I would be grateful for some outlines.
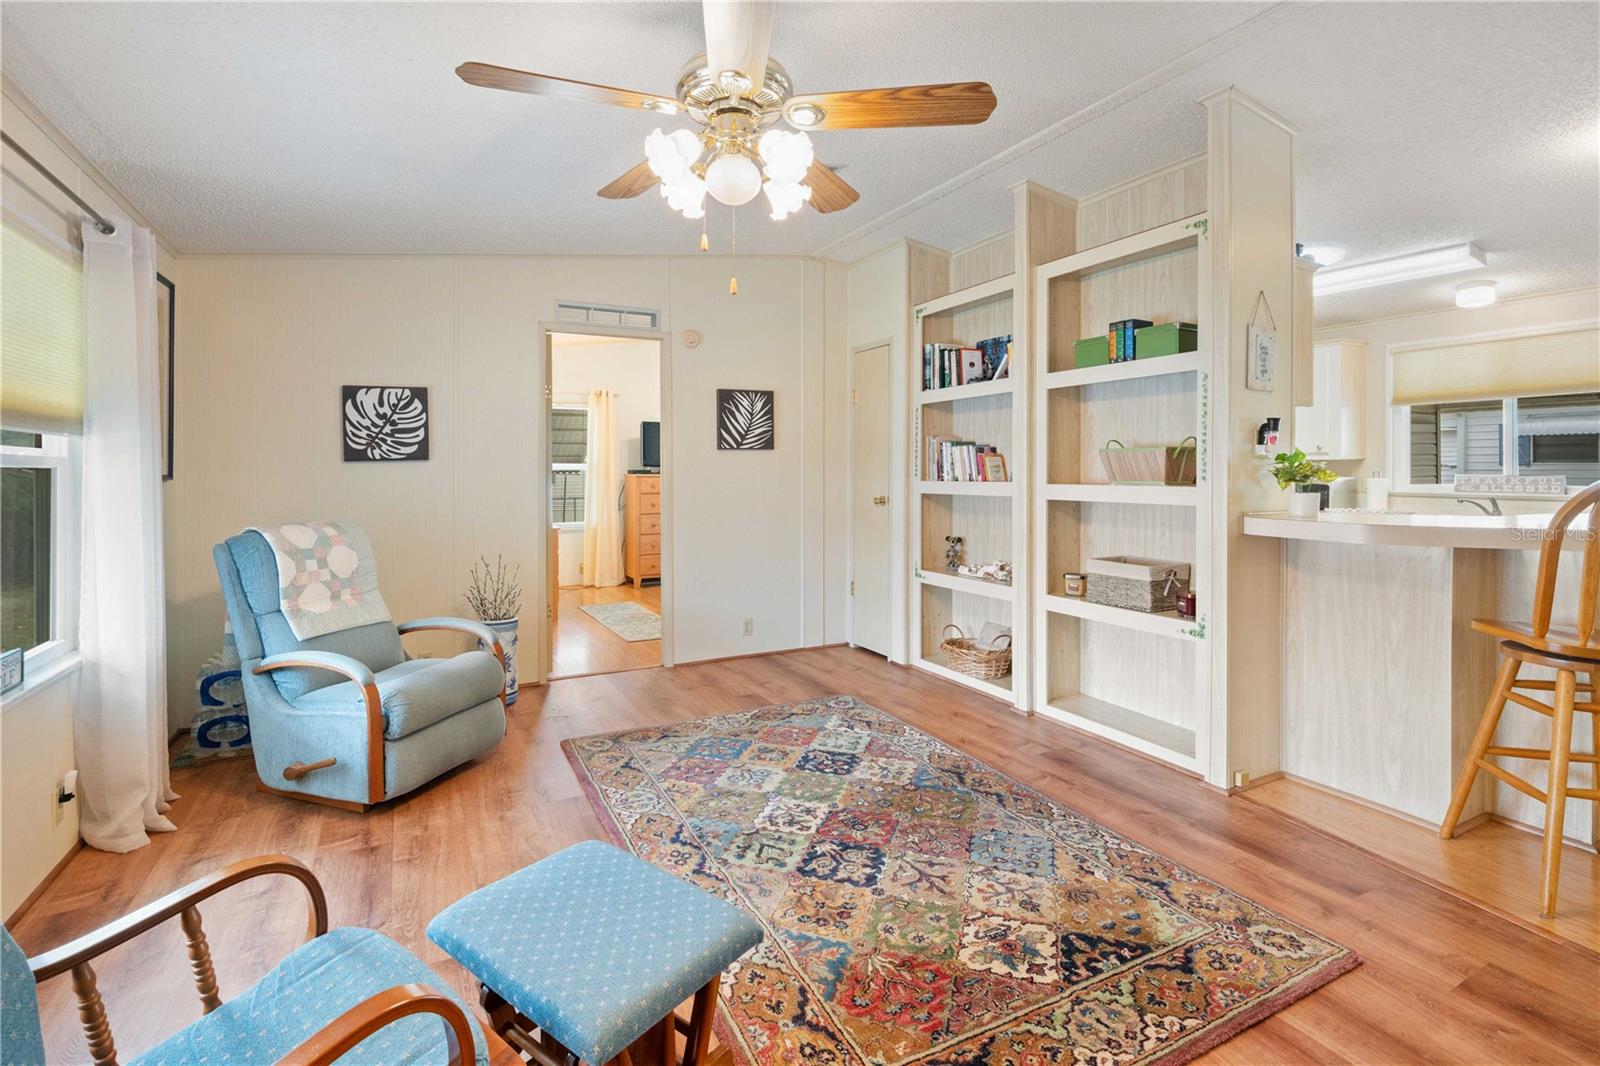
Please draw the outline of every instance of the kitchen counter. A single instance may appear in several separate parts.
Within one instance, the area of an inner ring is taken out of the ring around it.
[[[1301,519],[1278,513],[1245,515],[1243,533],[1280,541],[1285,576],[1282,768],[1288,774],[1435,825],[1442,818],[1467,747],[1493,683],[1497,659],[1496,640],[1470,630],[1472,618],[1526,619],[1530,616],[1540,548],[1547,540],[1550,514],[1503,516],[1444,514],[1358,515]],[[1492,815],[1535,827],[1543,821],[1543,805],[1483,774],[1465,812],[1469,819]],[[1567,531],[1557,586],[1556,623],[1572,625],[1581,558],[1570,553],[1587,545],[1591,533],[1586,523]],[[1549,720],[1512,705],[1504,715],[1494,743],[1533,748],[1548,744]],[[1570,800],[1565,824],[1569,838],[1591,847],[1600,833],[1600,816],[1591,800]],[[1590,715],[1575,721],[1574,751],[1594,751]],[[1520,763],[1516,769],[1542,788],[1545,769],[1539,763]],[[1570,779],[1576,787],[1587,787],[1598,769],[1575,765]],[[1524,677],[1550,677],[1549,671],[1524,667]]]
[[[1320,518],[1295,518],[1284,512],[1246,514],[1243,529],[1249,535],[1322,543],[1503,550],[1537,549],[1545,538],[1551,516],[1545,513],[1501,516],[1441,514],[1356,514],[1330,515]],[[1568,528],[1562,549],[1579,550],[1586,544],[1589,533],[1587,522],[1581,519]]]

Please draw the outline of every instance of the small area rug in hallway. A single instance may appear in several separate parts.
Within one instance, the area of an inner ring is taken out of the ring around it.
[[[975,759],[847,695],[569,741],[563,746],[593,808],[616,843],[748,910],[762,922],[767,939],[732,968],[723,983],[717,1035],[746,1066],[842,1066],[1178,1063],[1188,1060],[1359,964],[1356,955],[1120,836]]]
[[[661,639],[661,620],[658,613],[634,602],[621,602],[580,605],[580,609],[608,629],[629,642]]]

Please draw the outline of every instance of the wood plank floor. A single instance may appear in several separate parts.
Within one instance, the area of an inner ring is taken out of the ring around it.
[[[265,851],[295,854],[317,870],[329,893],[332,923],[379,928],[416,952],[464,995],[470,978],[423,936],[427,920],[453,900],[566,844],[601,835],[558,746],[563,738],[828,694],[850,693],[948,741],[1120,832],[1356,950],[1365,964],[1209,1053],[1204,1062],[1219,1064],[1311,1063],[1594,1063],[1600,957],[1506,921],[1257,804],[1225,796],[1188,777],[1044,720],[1020,716],[967,690],[861,651],[839,648],[568,680],[525,692],[513,712],[509,735],[494,752],[407,799],[361,816],[257,794],[250,765],[241,761],[176,774],[178,830],[127,856],[82,851],[13,930],[30,954],[55,945],[226,862]],[[108,955],[99,980],[125,1058],[199,1015],[176,924]],[[286,885],[221,896],[204,910],[225,997],[244,988],[299,939],[304,905]],[[58,979],[40,990],[52,1063],[85,1061],[67,982]]]
[[[1338,839],[1349,842],[1380,859],[1511,917],[1516,922],[1600,952],[1600,856],[1570,843],[1563,848],[1557,911],[1553,919],[1540,916],[1541,836],[1494,820],[1484,821],[1449,841],[1442,840],[1434,827],[1424,826],[1301,781],[1278,779],[1249,789],[1242,795]]]
[[[552,659],[552,678],[558,678],[641,669],[661,665],[661,642],[657,640],[630,642],[624,639],[581,610],[581,606],[600,603],[635,602],[659,614],[661,607],[659,583],[636,589],[628,583],[621,586],[599,589],[591,587],[561,589],[559,593],[559,604]]]

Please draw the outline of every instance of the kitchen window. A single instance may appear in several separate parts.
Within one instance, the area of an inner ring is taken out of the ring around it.
[[[587,466],[587,408],[579,406],[556,406],[551,409],[551,523],[558,526],[581,527],[584,519]]]

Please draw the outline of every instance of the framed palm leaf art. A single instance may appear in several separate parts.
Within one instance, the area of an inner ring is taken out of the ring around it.
[[[717,446],[719,450],[774,450],[774,393],[770,390],[718,389],[716,394],[717,412]]]
[[[346,462],[423,461],[429,458],[429,412],[427,387],[363,386],[342,386],[343,456]]]

